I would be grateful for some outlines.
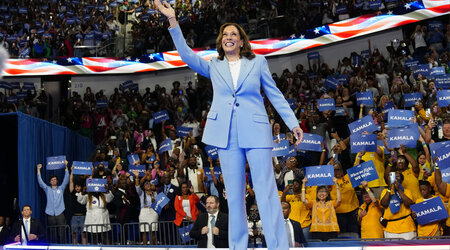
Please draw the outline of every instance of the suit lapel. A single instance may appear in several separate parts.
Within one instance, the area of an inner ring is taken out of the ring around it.
[[[241,60],[240,72],[239,74],[236,91],[238,91],[247,77],[251,71],[255,63],[255,60],[249,60],[245,57],[242,57]]]
[[[228,62],[225,57],[223,60],[217,60],[216,66],[217,64],[217,69],[220,75],[223,79],[225,83],[230,89],[232,92],[233,93],[235,92],[234,89],[233,83],[229,67]]]

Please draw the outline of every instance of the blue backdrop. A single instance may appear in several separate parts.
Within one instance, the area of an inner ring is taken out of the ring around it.
[[[18,176],[18,199],[20,208],[26,204],[32,205],[33,217],[39,218],[45,224],[45,210],[46,200],[44,192],[38,185],[36,176],[37,172],[36,168],[37,164],[41,163],[45,166],[46,157],[57,155],[66,155],[70,165],[73,160],[86,161],[95,148],[94,144],[90,140],[67,128],[18,112],[19,113],[0,114],[0,124],[2,118],[6,116],[17,116],[17,146],[18,144],[17,152],[18,158],[17,162]],[[46,171],[44,166],[41,172],[44,182],[48,184],[48,177],[54,174],[58,176],[59,184],[61,183],[64,175],[64,170]]]

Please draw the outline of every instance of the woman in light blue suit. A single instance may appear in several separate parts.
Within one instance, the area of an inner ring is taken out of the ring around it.
[[[229,249],[246,249],[248,242],[248,231],[246,223],[245,196],[246,183],[245,176],[245,164],[247,159],[249,164],[268,249],[289,249],[288,243],[272,166],[271,153],[273,145],[272,131],[261,93],[261,88],[297,139],[297,145],[303,139],[303,133],[293,112],[277,87],[271,76],[266,59],[253,53],[247,36],[244,31],[239,25],[230,23],[222,25],[216,44],[219,56],[208,61],[196,55],[187,45],[177,21],[175,12],[166,1],[163,6],[159,0],[154,0],[158,8],[168,19],[170,24],[170,33],[177,49],[183,61],[192,69],[202,75],[211,79],[213,86],[213,101],[207,119],[202,140],[206,144],[218,147],[218,152],[225,184],[229,209]]]

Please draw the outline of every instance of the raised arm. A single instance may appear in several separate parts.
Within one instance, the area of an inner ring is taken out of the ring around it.
[[[67,165],[68,165],[68,161],[66,159],[65,164],[65,173],[63,181],[61,185],[61,186],[64,190],[67,185],[69,181],[69,173]]]
[[[42,167],[42,164],[38,164],[37,167],[37,177],[39,185],[42,189],[46,190],[47,186],[43,181],[41,175],[40,171]]]
[[[69,189],[70,193],[74,190],[73,175],[73,166],[72,164],[71,171],[69,179]]]

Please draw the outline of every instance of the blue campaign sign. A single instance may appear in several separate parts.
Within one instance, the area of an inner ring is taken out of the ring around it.
[[[387,102],[384,106],[382,111],[383,115],[383,119],[385,120],[387,119],[387,115],[389,111],[389,110],[394,109],[395,109],[394,103],[391,101]]]
[[[450,144],[450,141],[442,141],[444,142],[440,142],[429,144],[430,148],[430,152],[432,157],[433,160],[436,155],[437,157],[437,150],[442,147],[443,147],[448,144]]]
[[[450,168],[444,168],[446,169],[441,169],[442,182],[443,181],[447,183],[450,184]]]
[[[380,0],[372,0],[374,1],[369,1],[369,8],[372,9],[377,9],[381,7],[382,3],[382,1]]]
[[[385,150],[387,149],[385,148],[383,140],[377,140],[377,146],[382,147],[384,151],[384,153],[385,155],[390,154],[389,150]]]
[[[219,157],[218,154],[218,148],[213,146],[207,145],[205,146],[205,150],[208,156],[213,160],[217,159]]]
[[[445,67],[441,66],[442,67],[433,67],[431,70],[430,75],[433,76],[439,75],[443,75],[447,74],[445,72]]]
[[[152,209],[159,214],[161,213],[163,207],[167,205],[168,204],[170,200],[164,193],[165,192],[161,192],[157,194],[155,198],[156,201],[151,205]]]
[[[448,145],[443,146],[436,150],[436,153],[437,159],[436,163],[440,168],[445,169],[450,168],[450,144],[446,144]]]
[[[93,168],[92,162],[91,162],[73,161],[72,165],[73,167],[73,174],[76,175],[91,175],[92,173],[92,166]]]
[[[446,89],[448,90],[440,90],[437,92],[437,96],[438,106],[441,107],[448,107],[450,104],[450,90]]]
[[[102,161],[100,162],[94,162],[93,165],[95,169],[101,164],[102,165],[106,168],[108,167],[108,161]]]
[[[446,89],[450,88],[450,75],[439,75],[434,77],[435,79],[435,87],[438,88]]]
[[[23,89],[28,90],[36,89],[35,88],[34,83],[30,82],[24,82],[23,85]]]
[[[427,64],[420,64],[418,65],[413,67],[413,70],[414,78],[417,78],[419,73],[420,74],[423,76],[429,76],[430,74],[430,66]]]
[[[364,58],[369,58],[370,56],[370,51],[368,50],[365,50],[361,51],[361,56]]]
[[[63,156],[56,156],[48,157],[46,158],[47,162],[46,169],[49,170],[64,169],[65,167],[66,156],[62,155]]]
[[[416,213],[417,216],[416,219],[419,225],[425,225],[434,222],[442,220],[448,218],[449,215],[443,202],[441,198],[438,196],[428,200],[412,205],[411,206],[411,210]]]
[[[129,154],[127,157],[129,165],[131,165],[138,161],[139,162],[140,160],[138,154]]]
[[[96,103],[96,107],[101,108],[106,108],[108,105],[108,100],[97,100]]]
[[[18,101],[18,100],[17,96],[7,96],[6,99],[7,103],[11,104],[19,102]]]
[[[107,179],[95,178],[87,178],[86,181],[87,192],[106,192]]]
[[[206,177],[207,177],[209,181],[212,180],[212,175],[211,170],[208,165],[208,167],[204,167],[203,169]],[[213,171],[214,171],[214,175],[218,178],[219,176],[222,172],[221,173],[221,168],[218,166],[214,166]]]
[[[179,234],[181,239],[181,242],[184,244],[190,241],[191,239],[189,233],[191,230],[194,224],[193,223],[183,227],[181,227],[177,230],[179,230]]]
[[[305,167],[305,176],[307,180],[306,186],[316,186],[329,185],[333,185],[334,169],[333,165],[323,165],[321,166],[315,166]]]
[[[152,115],[153,117],[154,122],[155,124],[160,123],[165,120],[169,120],[169,115],[167,110],[163,110],[158,112],[157,112]]]
[[[339,82],[333,77],[332,76],[328,76],[325,81],[324,84],[324,86],[330,89],[332,89],[336,90],[339,85]]]
[[[156,159],[155,155],[150,156],[147,160],[147,161],[152,162],[156,160]]]
[[[292,110],[295,110],[296,106],[296,104],[295,99],[291,98],[287,99],[286,99],[288,103]]]
[[[378,179],[379,177],[373,162],[374,161],[370,160],[359,165],[353,167],[347,170],[353,189],[354,188],[360,185],[362,181],[366,181],[369,182]]]
[[[403,128],[397,128],[389,130],[388,129],[388,134],[387,143],[389,148],[400,148],[402,144],[403,145],[404,145],[408,148],[415,148],[417,145],[417,140],[419,140],[420,135],[417,123]]]
[[[334,78],[338,81],[338,82],[343,84],[344,85],[348,85],[348,76],[344,74],[342,74]]]
[[[272,157],[275,157],[284,156],[288,154],[289,154],[289,140],[282,140],[278,143],[274,143],[274,146],[272,150]]]
[[[355,134],[351,134],[350,138],[351,148],[351,153],[358,153],[364,150],[368,152],[376,152],[377,150],[377,135],[375,134],[367,134],[353,133]]]
[[[323,137],[319,135],[307,133],[304,133],[304,137],[302,141],[297,147],[298,151],[299,150],[322,152],[322,148],[321,144],[323,141]]]
[[[135,171],[138,171],[139,175],[139,177],[141,177],[145,176],[146,170],[146,166],[144,165],[129,165],[128,168],[128,172],[132,174],[134,170]]]
[[[352,65],[356,67],[362,66],[363,58],[362,56],[358,55],[353,55],[351,61],[352,59]]]
[[[335,100],[332,98],[329,98],[325,99],[318,99],[318,101],[319,111],[323,111],[334,110],[336,109],[335,104]]]
[[[429,21],[428,24],[428,30],[434,30],[434,28],[436,28],[440,30],[441,31],[443,31],[443,25],[442,21],[436,20],[432,21]]]
[[[388,111],[388,124],[389,128],[400,127],[402,127],[413,124],[414,112],[415,111],[408,110],[404,110],[392,109]]]
[[[194,129],[191,127],[178,127],[177,130],[177,136],[181,137],[181,138],[189,136],[189,133]]]
[[[370,91],[366,91],[368,92],[360,92],[356,93],[357,104],[359,107],[362,103],[363,104],[366,106],[372,106],[373,104],[373,93]]]
[[[369,133],[373,132],[378,130],[377,126],[374,123],[373,119],[371,115],[368,115],[364,117],[349,124],[348,126],[352,134],[355,133],[361,133],[365,131]]]
[[[402,201],[401,200],[400,195],[399,197],[398,193],[394,193],[390,198],[389,204],[389,208],[390,208],[392,214],[393,214],[397,213],[400,209]]]
[[[290,145],[289,152],[287,155],[283,156],[283,160],[285,161],[291,157],[296,157],[297,155],[297,148],[296,150],[295,145]]]
[[[404,94],[404,107],[410,107],[414,106],[416,101],[421,100],[422,100],[422,93],[418,92],[414,93],[408,93]]]
[[[273,139],[274,141],[278,140],[280,141],[286,139],[286,135],[283,133],[279,133],[281,134],[278,134],[274,136],[273,135]]]
[[[312,53],[308,53],[307,56],[309,60],[315,59],[319,59],[319,52],[310,52]]]
[[[336,14],[339,14],[337,15],[347,13],[347,9],[346,5],[340,5],[336,7]]]
[[[345,108],[341,107],[336,107],[335,116],[346,116],[346,112]]]
[[[22,99],[26,99],[27,97],[27,93],[23,91],[22,92],[18,92],[16,93],[17,99],[20,99],[18,100]]]
[[[412,58],[414,59],[409,59],[405,60],[405,66],[409,69],[411,67],[413,67],[419,65],[419,60],[417,59]]]
[[[158,153],[160,154],[167,151],[172,150],[173,148],[172,142],[170,138],[167,139],[161,143],[159,149]]]

